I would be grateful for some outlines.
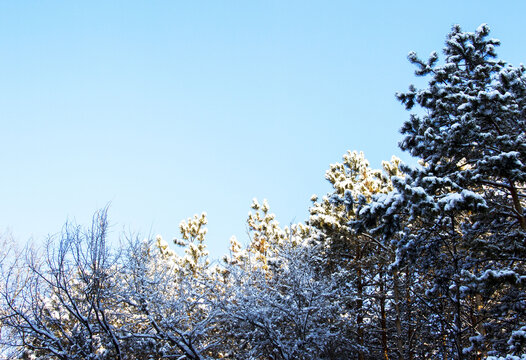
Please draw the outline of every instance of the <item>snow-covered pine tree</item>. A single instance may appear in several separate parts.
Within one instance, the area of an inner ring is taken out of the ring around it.
[[[259,267],[266,271],[271,271],[276,258],[283,248],[291,246],[296,246],[309,236],[310,228],[301,223],[288,225],[282,228],[276,219],[276,215],[270,211],[270,206],[265,198],[261,204],[255,197],[252,202],[251,207],[254,211],[249,212],[247,220],[247,228],[250,241],[247,248],[243,249],[235,237],[231,238],[230,256],[226,256],[222,259],[228,264],[233,265],[247,265],[249,262],[252,266]]]
[[[185,256],[179,259],[178,260],[181,272],[184,274],[191,274],[194,276],[205,274],[209,267],[210,263],[208,256],[208,250],[206,249],[205,236],[207,232],[207,228],[205,226],[207,223],[207,215],[204,211],[201,215],[194,215],[193,218],[188,218],[187,221],[181,221],[179,227],[181,235],[181,239],[175,238],[173,240],[176,245],[184,248]]]
[[[416,76],[430,76],[429,87],[419,90],[411,85],[408,92],[396,95],[408,110],[418,105],[422,110],[420,115],[412,114],[401,130],[405,137],[399,146],[421,160],[422,166],[414,169],[403,167],[406,177],[392,180],[396,191],[375,198],[372,204],[363,204],[360,213],[364,222],[379,220],[372,232],[392,234],[398,230],[402,238],[398,242],[397,265],[410,262],[415,270],[429,278],[428,290],[420,295],[423,305],[432,308],[438,319],[436,351],[442,355],[459,359],[479,359],[488,355],[523,354],[525,342],[513,340],[526,323],[526,298],[524,289],[526,272],[526,216],[524,212],[526,192],[524,185],[526,180],[526,79],[524,66],[514,67],[496,59],[495,47],[500,44],[498,40],[488,39],[489,27],[482,24],[475,32],[463,32],[459,26],[454,26],[444,47],[445,63],[438,66],[438,54],[432,53],[428,61],[420,60],[415,53],[410,53],[409,60],[417,66]],[[410,226],[400,226],[400,213],[410,216]]]
[[[341,311],[353,319],[356,334],[347,334],[349,339],[355,338],[359,346],[356,358],[360,360],[369,359],[408,359],[416,341],[408,318],[415,323],[416,315],[400,300],[412,296],[406,292],[412,287],[413,275],[406,272],[406,268],[389,271],[388,266],[394,261],[395,249],[390,239],[372,237],[364,228],[353,229],[349,224],[354,224],[357,216],[357,205],[360,199],[367,204],[375,194],[386,194],[393,189],[390,178],[394,176],[401,176],[399,169],[400,160],[395,157],[389,162],[383,162],[383,169],[372,169],[362,153],[347,151],[340,163],[331,164],[326,176],[334,191],[320,199],[313,195],[309,222],[317,231],[314,236],[322,269],[337,281],[342,290],[342,296],[339,300]]]

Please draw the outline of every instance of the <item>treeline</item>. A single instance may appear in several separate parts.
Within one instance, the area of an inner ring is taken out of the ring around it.
[[[348,152],[341,163],[331,165],[325,176],[334,190],[322,198],[313,197],[308,221],[282,229],[266,203],[254,200],[248,222],[250,241],[245,248],[232,238],[230,252],[220,264],[210,264],[206,247],[206,215],[195,216],[180,224],[181,237],[173,241],[182,250],[177,252],[162,238],[143,240],[129,236],[118,249],[107,244],[107,210],[98,212],[89,228],[68,225],[40,251],[26,250],[23,256],[4,255],[1,276],[1,339],[4,357],[32,359],[384,359],[526,360],[526,74],[525,66],[514,67],[496,58],[497,40],[488,38],[489,28],[483,24],[474,32],[464,32],[456,25],[448,36],[444,49],[445,61],[439,65],[436,52],[424,61],[411,52],[408,59],[417,66],[416,75],[430,78],[426,89],[412,87],[396,96],[408,109],[418,109],[403,125],[401,148],[420,160],[420,166],[410,168],[394,158],[379,170],[371,169],[362,153]]]

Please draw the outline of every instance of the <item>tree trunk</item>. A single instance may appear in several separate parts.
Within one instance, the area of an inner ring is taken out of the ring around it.
[[[394,270],[393,273],[393,280],[394,302],[395,316],[396,316],[395,320],[396,332],[397,332],[396,339],[398,358],[400,360],[404,360],[403,351],[402,336],[401,315],[400,304],[401,298],[400,300],[399,281],[399,276],[398,271]]]
[[[379,291],[380,295],[380,312],[381,332],[382,356],[384,360],[388,360],[389,358],[388,354],[387,333],[387,325],[386,304],[386,300],[385,279],[385,275],[382,268],[380,275],[380,287]]]
[[[363,352],[364,344],[364,340],[363,307],[363,278],[361,262],[361,250],[358,244],[356,244],[357,252],[356,259],[357,257],[357,277],[356,281],[357,283],[357,294],[358,298],[357,303],[357,316],[358,338],[358,342],[360,346],[360,349],[358,353],[358,360],[365,360],[364,350]]]

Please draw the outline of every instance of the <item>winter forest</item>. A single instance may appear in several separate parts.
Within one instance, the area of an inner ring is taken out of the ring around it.
[[[65,225],[60,233],[38,248],[27,246],[19,257],[8,238],[4,238],[0,278],[1,357],[13,359],[193,359],[391,359],[526,360],[526,66],[512,66],[497,57],[498,40],[492,39],[485,24],[470,33],[455,25],[447,36],[443,54],[433,53],[425,60],[410,52],[408,59],[416,67],[415,75],[428,80],[424,89],[413,86],[395,96],[410,113],[402,126],[400,148],[418,160],[418,165],[408,166],[395,157],[373,170],[362,153],[350,150],[339,163],[331,164],[325,175],[333,191],[321,197],[313,196],[307,221],[282,227],[266,202],[254,199],[247,223],[250,238],[246,247],[232,237],[230,251],[219,263],[208,260],[205,212],[180,222],[180,236],[172,241],[123,234],[120,246],[108,242],[108,208],[97,211],[90,226]]]

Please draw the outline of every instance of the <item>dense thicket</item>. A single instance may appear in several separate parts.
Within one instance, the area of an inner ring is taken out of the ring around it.
[[[173,241],[182,251],[176,251],[160,237],[148,241],[129,236],[118,249],[108,246],[106,210],[97,212],[89,229],[67,224],[59,236],[50,239],[42,251],[27,249],[24,256],[1,255],[0,296],[2,357],[33,359],[325,359],[451,359],[526,360],[526,131],[526,67],[514,67],[496,59],[497,40],[487,38],[490,30],[484,24],[474,32],[464,32],[456,25],[448,36],[441,65],[435,52],[425,62],[411,52],[408,59],[417,66],[416,75],[430,78],[427,87],[396,94],[406,109],[417,111],[403,124],[401,148],[420,160],[418,167],[409,167],[394,158],[379,170],[372,169],[362,153],[348,152],[341,163],[331,165],[325,176],[334,190],[322,198],[313,197],[308,221],[282,229],[266,203],[254,200],[247,223],[251,240],[245,248],[232,238],[230,251],[221,264],[210,265],[206,248],[206,213],[180,223],[181,238]]]

